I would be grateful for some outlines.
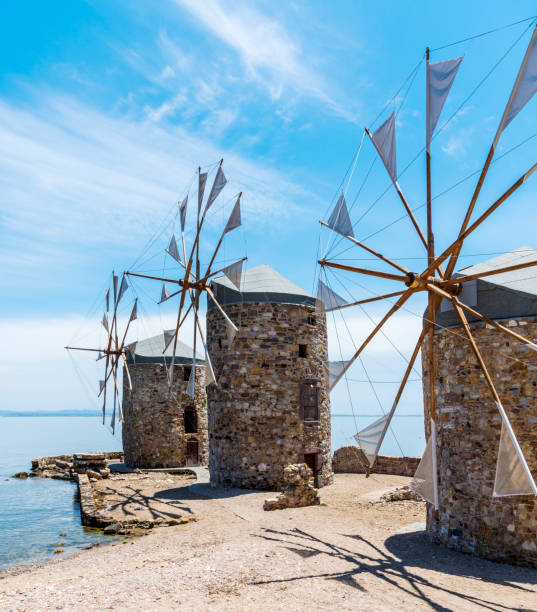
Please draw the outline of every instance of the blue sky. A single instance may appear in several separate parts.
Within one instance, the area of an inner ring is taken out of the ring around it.
[[[169,216],[177,200],[187,193],[197,166],[212,166],[222,157],[229,182],[214,211],[202,248],[207,255],[239,190],[244,192],[243,228],[226,240],[221,262],[247,254],[249,267],[266,262],[307,290],[313,288],[320,218],[325,218],[367,126],[377,127],[393,109],[397,110],[398,166],[402,170],[424,146],[424,65],[420,66],[411,87],[392,97],[421,58],[427,45],[435,48],[533,15],[534,2],[450,2],[449,7],[427,2],[317,2],[241,2],[170,0],[154,3],[116,1],[54,2],[6,1],[0,41],[0,197],[1,332],[10,353],[0,364],[6,409],[89,407],[62,347],[73,338],[91,337],[90,325],[98,326],[101,293],[111,269],[129,270],[149,238],[162,229],[154,245],[146,251],[144,269],[174,268],[161,253],[175,227]],[[479,39],[434,52],[431,61],[465,56],[439,124],[455,115],[433,142],[433,194],[437,194],[481,168],[530,34],[527,22]],[[535,182],[531,182],[467,244],[463,266],[522,245],[535,246]],[[351,212],[357,237],[366,238],[402,214],[400,204],[391,189],[362,220],[361,215],[387,186],[386,173],[376,163]],[[479,211],[505,190],[533,161],[537,142],[533,139],[494,164],[478,204]],[[475,182],[473,177],[434,202],[438,247],[447,245],[454,236]],[[419,269],[424,255],[406,220],[370,238],[370,245]],[[159,286],[137,283],[148,326],[132,331],[140,335],[168,324],[174,307],[156,308]],[[537,131],[536,103],[533,99],[502,137],[499,156]],[[404,363],[385,339],[371,350],[369,370],[376,376],[397,378]],[[411,351],[422,307],[419,300],[390,329],[390,337],[405,355]],[[399,180],[412,206],[422,205],[425,195],[423,154]],[[346,197],[352,204],[375,154],[365,141]],[[372,318],[382,315],[384,305],[347,315],[355,342],[368,330]],[[356,299],[394,286],[355,279],[367,288],[349,285]],[[362,412],[377,411],[371,393],[359,387],[353,393]],[[465,100],[519,36],[520,40],[465,104]],[[350,409],[342,391],[333,396],[336,412]],[[405,406],[410,413],[420,406],[419,387]],[[343,354],[351,353],[352,341],[342,332]],[[381,400],[389,407],[393,385]],[[332,333],[331,355],[340,356]],[[363,258],[363,254],[352,251],[340,257]]]

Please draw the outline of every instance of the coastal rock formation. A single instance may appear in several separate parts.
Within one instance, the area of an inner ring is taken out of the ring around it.
[[[93,474],[93,478],[107,478],[110,473],[108,466],[109,460],[123,460],[123,452],[106,452],[104,453],[76,453],[72,455],[62,455],[36,458],[32,459],[32,471],[29,476],[37,476],[45,478],[50,478],[62,480],[76,480],[76,474]]]
[[[280,509],[301,507],[321,504],[320,502],[318,491],[313,485],[313,474],[310,468],[306,464],[302,463],[287,466],[284,470],[283,480],[285,484],[284,490],[276,497],[265,500],[263,507],[265,511],[270,511]]]

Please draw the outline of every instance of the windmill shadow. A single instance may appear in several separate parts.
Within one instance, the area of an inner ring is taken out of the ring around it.
[[[441,549],[428,541],[423,533],[415,533],[393,536],[387,540],[388,553],[360,535],[340,534],[350,539],[348,548],[299,529],[283,530],[264,529],[263,533],[252,535],[280,544],[288,550],[306,560],[316,558],[346,561],[351,567],[344,571],[299,573],[289,578],[255,581],[252,585],[293,582],[318,578],[338,581],[361,592],[367,591],[360,581],[361,574],[372,575],[392,587],[411,597],[417,602],[426,602],[433,610],[447,611],[452,609],[436,602],[432,596],[425,593],[424,589],[444,595],[451,595],[461,608],[466,604],[472,604],[488,610],[501,612],[520,609],[478,597],[443,586],[416,572],[412,568],[426,568],[453,575],[473,577],[492,584],[507,586],[522,592],[534,592],[537,600],[537,589],[528,588],[510,581],[509,576],[517,582],[525,582],[532,585],[537,584],[537,571],[529,569],[512,567],[472,558],[472,571],[468,571],[468,564],[461,561],[469,557],[458,552]],[[352,545],[353,540],[367,545],[371,550],[370,554],[356,550]],[[498,565],[497,578],[490,570]],[[446,558],[451,555],[455,557],[446,564]]]

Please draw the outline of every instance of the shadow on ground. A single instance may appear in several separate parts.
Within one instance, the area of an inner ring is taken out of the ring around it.
[[[322,565],[323,557],[345,561],[349,567],[345,571],[310,573],[303,573],[287,578],[254,582],[250,584],[284,583],[319,578],[338,581],[362,592],[366,590],[360,582],[361,575],[368,574],[416,599],[416,603],[425,602],[434,610],[444,611],[463,608],[465,604],[471,603],[484,609],[499,611],[515,610],[521,612],[522,608],[509,606],[455,590],[443,585],[442,574],[447,575],[466,577],[492,584],[506,586],[522,593],[534,593],[537,603],[537,590],[516,583],[523,583],[533,586],[537,585],[537,571],[529,568],[523,568],[491,562],[446,549],[429,541],[423,532],[417,532],[394,535],[387,539],[384,547],[377,546],[361,535],[339,534],[350,541],[347,546],[321,539],[313,534],[298,529],[282,530],[265,529],[253,536],[279,543],[288,550],[304,559],[319,559]],[[434,593],[451,596],[459,605],[455,608],[448,608],[435,601]],[[422,575],[421,569],[436,571],[440,574],[434,581]],[[352,545],[359,542],[359,546]]]

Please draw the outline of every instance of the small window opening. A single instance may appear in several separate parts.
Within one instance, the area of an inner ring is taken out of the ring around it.
[[[192,408],[186,408],[184,411],[184,427],[185,433],[197,433],[197,417],[196,410]]]
[[[222,347],[222,341],[220,337],[218,340],[218,345],[221,350]]]
[[[307,319],[307,324],[313,326],[317,325],[316,324],[316,317],[313,315],[309,315]]]
[[[306,358],[307,356],[307,345],[305,344],[299,344],[298,347],[298,356],[301,358]]]
[[[183,380],[185,381],[189,381],[191,372],[191,367],[189,366],[185,366],[183,369]]]
[[[301,389],[300,398],[302,418],[304,422],[319,421],[320,403],[318,380],[306,380],[301,383]]]

